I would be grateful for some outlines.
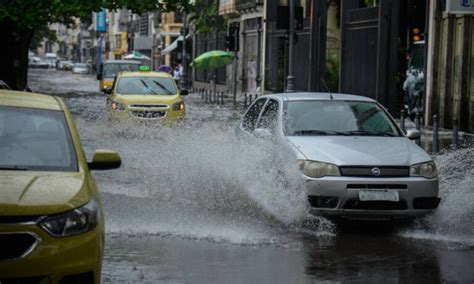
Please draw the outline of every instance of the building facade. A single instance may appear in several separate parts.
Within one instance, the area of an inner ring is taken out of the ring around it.
[[[453,127],[455,120],[461,130],[474,133],[474,44],[474,5],[470,4],[465,11],[450,11],[446,4],[453,1],[429,0],[429,31],[428,38],[427,75],[426,82],[425,123],[431,126],[434,113],[438,116],[440,126],[446,128]]]

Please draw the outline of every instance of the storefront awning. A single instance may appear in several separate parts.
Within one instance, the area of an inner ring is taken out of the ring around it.
[[[179,36],[179,37],[164,49],[161,52],[161,56],[166,55],[168,54],[177,48],[178,44],[178,40],[179,41],[183,40],[183,36]],[[191,36],[189,33],[186,37],[186,39],[189,39]]]

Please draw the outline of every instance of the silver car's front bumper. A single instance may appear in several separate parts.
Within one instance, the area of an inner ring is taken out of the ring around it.
[[[438,193],[438,178],[428,179],[420,177],[386,178],[372,178],[344,177],[326,177],[318,179],[307,178],[306,183],[306,189],[310,206],[309,213],[314,215],[333,216],[337,216],[361,219],[380,219],[422,216],[432,212],[437,206],[439,202]],[[366,191],[375,190],[381,190],[398,191],[399,202],[389,201],[361,201],[358,193],[362,190]],[[328,200],[332,202],[320,202],[322,200]],[[318,202],[314,202],[317,198]]]

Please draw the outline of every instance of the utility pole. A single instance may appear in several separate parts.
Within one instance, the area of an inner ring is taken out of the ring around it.
[[[186,50],[186,46],[187,26],[187,15],[186,11],[183,10],[183,26],[182,31],[181,33],[183,38],[182,51],[182,72],[180,75],[180,79],[179,83],[181,90],[187,89],[187,65],[186,54],[187,56]]]
[[[295,15],[294,0],[289,0],[289,9],[290,13],[289,26],[289,38],[288,69],[287,83],[286,92],[294,92],[294,81],[295,79],[293,73],[294,75],[294,38],[295,26],[294,28],[295,20]]]

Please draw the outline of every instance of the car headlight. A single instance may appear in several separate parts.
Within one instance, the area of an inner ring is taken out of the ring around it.
[[[414,165],[410,167],[410,176],[419,177],[423,177],[431,179],[437,176],[437,172],[436,165],[433,160],[429,162],[427,162]]]
[[[95,228],[99,221],[99,210],[97,202],[92,198],[86,205],[58,215],[50,216],[41,221],[40,226],[54,237],[66,237],[76,235],[90,231]]]
[[[111,106],[113,110],[123,110],[125,109],[125,105],[121,103],[114,101],[112,101]]]
[[[311,177],[316,178],[327,176],[340,176],[340,172],[337,166],[335,165],[321,162],[306,160],[298,160],[298,166],[302,173],[307,176]]]
[[[174,103],[172,106],[173,111],[183,111],[185,107],[185,106],[183,101],[179,101],[179,102]]]

